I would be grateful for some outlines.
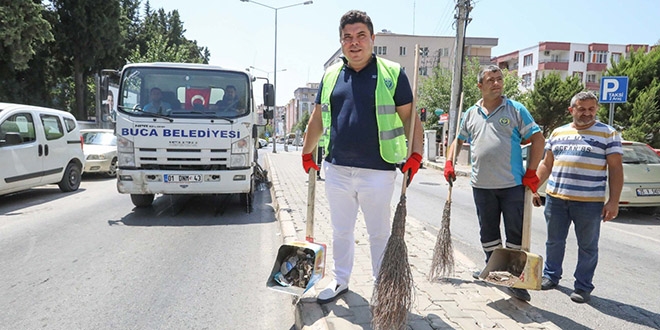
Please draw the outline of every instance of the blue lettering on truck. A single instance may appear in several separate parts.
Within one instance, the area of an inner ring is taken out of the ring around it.
[[[232,130],[213,130],[209,129],[205,130],[193,129],[162,129],[162,130],[142,128],[121,128],[121,136],[153,136],[174,137],[197,138],[240,138],[240,131]]]

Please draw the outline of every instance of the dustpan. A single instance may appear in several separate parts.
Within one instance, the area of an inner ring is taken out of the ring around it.
[[[505,248],[499,248],[494,250],[484,270],[480,273],[479,278],[489,283],[497,285],[522,289],[541,290],[543,258],[539,255],[535,254],[529,252],[531,239],[532,195],[531,190],[526,187],[524,200],[523,223],[521,250]]]
[[[308,192],[306,235],[306,241],[294,241],[286,243],[280,246],[275,262],[270,275],[267,280],[267,288],[297,296],[301,296],[315,285],[323,278],[325,269],[326,245],[321,243],[314,242],[313,227],[314,229],[314,213],[316,174],[315,169],[309,169]],[[293,285],[288,285],[281,280],[282,278],[279,273],[287,269],[287,263],[292,255],[299,255],[311,262],[312,269],[308,279],[306,279],[307,283],[304,287]],[[316,153],[317,147],[313,153],[313,158],[316,159]]]

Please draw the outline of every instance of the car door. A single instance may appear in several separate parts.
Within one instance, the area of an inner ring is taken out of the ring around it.
[[[40,120],[42,124],[45,138],[43,146],[43,183],[56,183],[61,181],[63,172],[69,160],[69,153],[66,151],[69,150],[66,131],[62,119],[59,115],[46,113],[40,113]]]
[[[0,174],[0,193],[8,193],[30,188],[39,185],[42,179],[43,161],[43,149],[37,140],[37,129],[35,129],[34,113],[26,109],[22,110],[18,110],[13,114],[4,119],[0,124],[0,139],[4,140],[7,133],[19,133],[22,141],[17,144],[10,144],[0,143],[0,158],[2,162]]]

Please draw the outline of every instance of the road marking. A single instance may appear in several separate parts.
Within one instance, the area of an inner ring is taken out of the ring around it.
[[[660,240],[658,239],[654,239],[654,238],[638,234],[624,230],[616,228],[617,227],[609,227],[607,228],[611,229],[627,234],[641,238],[642,238],[659,243],[660,243]]]

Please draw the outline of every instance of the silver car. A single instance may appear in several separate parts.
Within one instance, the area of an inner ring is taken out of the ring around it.
[[[85,129],[80,131],[83,138],[83,150],[86,160],[84,169],[84,173],[101,173],[111,177],[116,176],[117,168],[117,139],[112,129]]]
[[[660,205],[660,158],[651,147],[644,143],[628,141],[622,141],[623,155],[623,162],[624,182],[619,205],[620,207],[633,208],[637,211],[651,214],[655,212]],[[541,197],[544,198],[547,181],[539,185],[538,192]],[[523,159],[526,161],[530,145],[523,146]]]

